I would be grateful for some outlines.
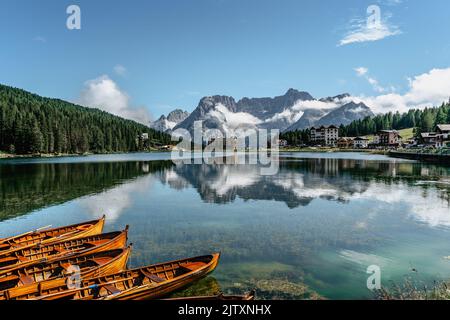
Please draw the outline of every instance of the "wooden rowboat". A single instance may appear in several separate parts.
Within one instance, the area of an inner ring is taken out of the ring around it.
[[[100,219],[58,228],[31,231],[23,234],[7,238],[0,239],[0,255],[9,254],[21,248],[37,244],[45,244],[58,241],[74,239],[102,233],[105,220],[105,215]]]
[[[6,255],[0,256],[0,272],[19,266],[22,267],[41,261],[46,262],[50,260],[74,254],[91,253],[116,249],[120,249],[126,246],[128,231],[128,225],[125,230],[121,232],[114,232],[103,234],[90,236],[77,239],[54,242],[44,245],[39,244],[22,248]]]
[[[163,299],[161,300],[170,301],[207,301],[211,300],[228,301],[250,301],[255,300],[255,292],[254,290],[244,295],[225,295],[222,293],[216,295],[210,296],[199,296],[185,297],[173,298]]]
[[[142,300],[159,298],[192,283],[205,276],[216,268],[219,260],[220,254],[214,254],[210,255],[190,258],[152,265],[140,268],[88,279],[83,278],[80,284],[80,288],[69,290],[67,286],[63,283],[58,286],[49,287],[45,282],[38,288],[36,287],[34,292],[29,289],[26,295],[10,290],[10,295],[4,294],[4,298],[20,300],[26,299],[39,300],[57,300],[62,299],[85,300]]]
[[[131,250],[131,246],[126,248],[92,253],[89,252],[82,254],[52,259],[46,262],[40,262],[23,267],[18,266],[0,273],[0,290],[4,290],[14,288],[19,288],[25,286],[36,285],[36,283],[43,281],[52,286],[67,282],[65,277],[73,275],[76,271],[82,279],[100,276],[125,270]]]

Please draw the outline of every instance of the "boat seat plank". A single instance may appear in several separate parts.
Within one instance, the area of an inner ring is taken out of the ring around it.
[[[106,243],[112,240],[110,239],[97,239],[97,240],[85,242],[85,244],[93,246],[98,246]]]
[[[59,253],[63,253],[69,251],[64,248],[60,247],[55,247],[54,250],[55,251]]]
[[[21,262],[27,262],[30,260],[27,258],[22,256],[18,256],[17,259]]]
[[[206,264],[202,262],[191,262],[193,263],[188,263],[181,266],[191,271],[197,270],[198,269],[204,266]]]
[[[8,276],[0,278],[1,281],[4,282],[11,281],[19,279],[20,278],[16,275],[11,275],[9,276]]]
[[[109,284],[107,285],[105,285],[104,288],[111,294],[117,294],[121,293],[121,290],[120,290],[113,285]]]
[[[166,281],[166,280],[159,277],[142,269],[141,271],[144,275],[145,276],[153,281],[157,283],[160,283]]]
[[[34,283],[34,279],[30,276],[21,276],[20,278],[20,282],[24,285],[29,285]]]
[[[99,266],[104,265],[111,261],[111,258],[107,257],[97,257],[99,258],[95,258],[89,259],[92,261],[99,265]]]
[[[0,259],[0,263],[3,263],[17,260],[17,258],[15,257],[8,257]]]
[[[63,269],[67,271],[71,266],[71,264],[69,263],[60,263],[60,265]]]

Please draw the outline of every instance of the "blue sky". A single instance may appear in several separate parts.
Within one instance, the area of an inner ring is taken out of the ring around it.
[[[18,87],[47,96],[88,103],[96,93],[89,92],[102,87],[95,85],[106,81],[111,85],[108,89],[120,91],[113,100],[127,104],[127,108],[138,108],[149,111],[155,118],[177,107],[192,111],[202,96],[217,94],[231,95],[238,99],[245,96],[255,97],[281,95],[290,87],[310,92],[316,98],[347,92],[359,97],[366,97],[376,105],[390,96],[408,101],[414,79],[423,75],[427,83],[418,82],[421,88],[430,87],[430,78],[437,83],[446,79],[450,65],[450,2],[446,0],[423,1],[411,0],[344,0],[340,1],[262,0],[143,0],[126,1],[2,0],[0,15],[0,28],[2,36],[0,47],[0,83]],[[381,14],[381,26],[376,41],[351,42],[366,31],[367,8],[371,5],[379,6]],[[66,7],[76,3],[81,9],[81,30],[67,30],[66,25]],[[441,100],[448,87],[442,87],[438,95]],[[444,71],[430,76],[432,69]],[[350,39],[350,43],[342,45],[344,39]]]

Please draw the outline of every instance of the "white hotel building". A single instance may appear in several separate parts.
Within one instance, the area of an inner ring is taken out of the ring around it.
[[[332,125],[330,126],[312,127],[310,130],[310,138],[311,142],[315,144],[319,144],[325,146],[336,146],[337,142],[339,138],[339,130],[337,126]]]

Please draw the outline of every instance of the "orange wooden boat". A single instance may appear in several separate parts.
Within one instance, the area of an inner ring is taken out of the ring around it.
[[[105,215],[100,219],[58,228],[31,231],[23,234],[6,238],[0,239],[0,255],[9,254],[21,248],[37,244],[45,244],[57,241],[68,240],[94,235],[102,233],[105,220]]]
[[[39,300],[57,300],[62,299],[85,300],[143,300],[159,298],[171,293],[176,290],[192,283],[205,276],[216,268],[219,260],[220,254],[214,254],[210,255],[190,258],[152,265],[140,268],[88,279],[83,278],[80,284],[80,288],[70,290],[66,284],[62,283],[58,286],[44,282],[32,288],[24,287],[22,293],[14,289],[0,294],[0,299],[22,300],[26,299]]]
[[[113,232],[104,234],[94,235],[77,239],[67,240],[59,242],[53,242],[43,246],[38,244],[36,245],[24,247],[6,255],[0,256],[0,272],[19,266],[22,267],[38,262],[45,262],[57,258],[75,254],[80,254],[88,252],[92,253],[97,252],[124,248],[126,245],[128,233],[128,225],[125,230],[121,232]]]
[[[125,270],[131,250],[131,246],[126,248],[99,252],[91,253],[89,252],[77,255],[52,259],[46,262],[38,262],[34,264],[23,267],[17,266],[6,271],[0,273],[0,290],[23,287],[23,286],[36,285],[36,283],[43,281],[51,285],[55,285],[60,284],[59,279],[65,284],[66,276],[72,275],[76,270],[82,279],[100,276]]]
[[[254,290],[252,290],[252,291],[246,294],[242,295],[225,295],[222,293],[216,295],[208,296],[199,296],[185,297],[173,298],[163,299],[161,300],[170,301],[208,301],[212,300],[225,301],[250,301],[255,300],[256,295]]]

